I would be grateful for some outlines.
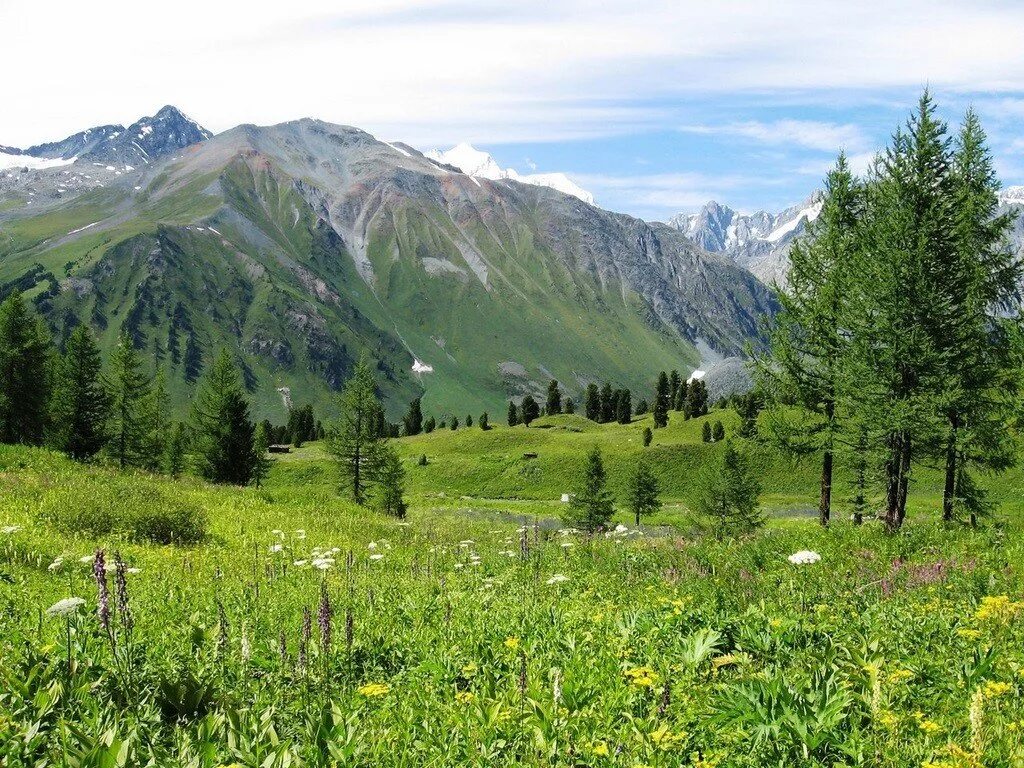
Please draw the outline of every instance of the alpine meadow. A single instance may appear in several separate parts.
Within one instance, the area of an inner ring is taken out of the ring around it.
[[[522,101],[512,89],[478,102],[508,129],[470,120],[457,98],[505,64],[504,27],[538,43],[563,27],[530,3],[488,26],[494,57],[462,62],[459,78],[427,57],[402,75],[452,94],[443,111],[400,88],[365,124],[408,127],[415,142],[384,141],[362,129],[309,118],[269,124],[198,123],[171,105],[127,125],[102,125],[24,149],[0,145],[0,766],[14,768],[389,768],[514,766],[1024,768],[1024,188],[1014,186],[1023,138],[1005,139],[1006,114],[1019,116],[1012,71],[977,83],[914,87],[891,116],[894,88],[837,91],[833,123],[812,106],[814,45],[781,91],[733,70],[740,53],[692,53],[720,63],[726,96],[665,83],[690,72],[653,29],[650,57],[593,59],[573,46],[616,47],[605,9],[574,13],[563,75],[531,73],[539,95]],[[253,61],[282,109],[308,90],[321,40],[393,39],[411,47],[430,30],[491,23],[478,8],[400,2],[401,9],[303,20],[298,9],[255,43],[273,64],[300,39],[311,61],[286,88]],[[213,97],[197,62],[179,62],[202,103],[273,114],[222,77]],[[740,23],[731,45],[757,50],[772,73],[785,66],[771,33]],[[429,148],[455,124],[497,146],[524,174],[464,142],[447,151]],[[601,75],[609,100],[544,102],[552,79],[582,88]],[[789,196],[793,177],[807,199],[778,213],[756,210],[749,194]],[[360,116],[394,61],[371,68],[348,110]],[[643,170],[688,142],[699,146],[683,165]],[[719,122],[673,112],[666,93],[689,107],[714,105]],[[242,54],[198,50],[200,31],[181,55],[226,62]],[[546,171],[557,151],[576,158],[578,173]],[[611,98],[625,75],[644,104]],[[707,201],[706,189],[736,194],[738,209]],[[312,95],[345,116],[322,82]],[[530,37],[532,14],[544,15],[543,36]],[[802,170],[775,170],[784,154]],[[172,38],[154,29],[154,52]]]

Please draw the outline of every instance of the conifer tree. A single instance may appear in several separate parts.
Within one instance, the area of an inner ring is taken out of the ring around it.
[[[432,432],[436,427],[436,421],[434,417],[430,416],[424,421],[423,431],[428,434]]]
[[[575,404],[572,398],[566,398],[564,403],[563,408],[564,413],[569,414],[575,414]]]
[[[647,414],[649,410],[649,402],[645,399],[641,399],[636,406],[635,413],[637,416],[641,416]]]
[[[407,435],[418,435],[422,430],[422,426],[423,418],[421,408],[421,398],[417,397],[411,401],[408,411],[403,420],[405,433]]]
[[[545,410],[547,415],[556,415],[562,412],[561,392],[559,388],[557,380],[552,379],[548,386]]]
[[[945,436],[939,448],[944,466],[943,520],[949,521],[959,516],[957,506],[961,506],[973,524],[988,506],[970,474],[971,465],[999,472],[1014,462],[1016,447],[1005,425],[1012,419],[1020,388],[1020,363],[1013,354],[1011,317],[1020,315],[1018,292],[1022,277],[1021,258],[1007,245],[1007,236],[1014,223],[1014,215],[997,215],[999,186],[982,126],[974,110],[968,110],[954,144],[952,162],[955,254],[954,316],[936,343],[945,347],[941,411],[945,424]]]
[[[161,469],[166,451],[171,429],[170,416],[170,399],[167,389],[164,368],[159,368],[153,380],[148,399],[144,406],[147,434],[147,446],[144,464],[150,471],[157,471]]]
[[[50,367],[50,339],[42,323],[26,306],[21,294],[15,291],[0,304],[0,442],[38,445],[43,441],[46,428],[51,387]]]
[[[612,498],[606,487],[607,478],[600,450],[596,445],[588,454],[580,483],[567,508],[563,518],[568,524],[586,531],[597,531],[606,526],[614,511]]]
[[[758,377],[771,396],[773,406],[769,414],[769,435],[784,449],[799,455],[820,452],[822,456],[818,513],[821,525],[830,523],[835,444],[840,427],[837,408],[841,373],[847,342],[844,332],[844,320],[847,274],[861,245],[859,228],[864,206],[864,191],[851,172],[842,153],[826,179],[821,211],[816,220],[808,224],[807,236],[795,242],[790,252],[791,266],[787,284],[779,297],[782,309],[771,335],[771,357],[758,359]],[[755,401],[740,398],[741,436],[751,436],[756,429]],[[793,419],[793,401],[801,407],[799,414],[809,414],[813,419]]]
[[[458,417],[452,417],[450,423],[450,427],[451,431],[456,431],[458,428],[460,423]]]
[[[252,481],[257,488],[261,487],[269,472],[271,461],[269,455],[270,437],[266,422],[262,422],[257,425],[254,435],[253,449],[254,457],[254,462],[252,476]]]
[[[685,412],[689,391],[688,392],[689,384],[685,381],[681,381],[680,385],[677,391],[673,404],[673,409],[678,412]],[[685,417],[684,418],[688,417],[688,413]]]
[[[238,370],[229,353],[223,350],[200,382],[192,408],[192,428],[197,470],[202,477],[213,482],[247,486],[252,478],[256,458],[253,449],[255,428],[249,416],[249,406],[244,394]]]
[[[342,489],[348,492],[355,503],[362,505],[367,501],[367,491],[374,480],[381,461],[382,436],[379,421],[382,410],[376,394],[376,386],[370,369],[365,359],[361,359],[343,388],[339,401],[340,418],[329,432],[327,447],[339,467]]]
[[[519,414],[515,402],[510,400],[508,406],[506,422],[508,426],[513,427],[519,423]]]
[[[109,393],[110,403],[107,450],[109,455],[121,469],[144,465],[150,458],[151,434],[147,411],[151,397],[150,382],[142,370],[140,357],[129,334],[122,334],[117,343],[110,358]]]
[[[466,428],[467,427],[472,427],[473,423],[473,420],[471,415],[467,415],[465,423]]]
[[[745,457],[736,450],[731,441],[727,441],[725,448],[719,461],[709,463],[699,475],[697,487],[694,496],[694,508],[718,538],[741,535],[751,532],[763,526],[765,518],[759,507],[760,486],[751,470]]]
[[[663,428],[667,426],[668,422],[668,412],[670,404],[669,398],[670,394],[668,375],[663,371],[659,373],[657,382],[653,408],[653,419],[655,428]]]
[[[645,426],[642,435],[643,445],[645,448],[650,446],[652,442],[653,438],[653,432],[649,426]]]
[[[600,418],[597,420],[601,423],[607,423],[613,421],[615,416],[613,397],[613,391],[610,383],[605,382],[601,390],[601,399]]]
[[[689,385],[687,389],[687,401],[685,410],[687,418],[702,416],[708,414],[708,393],[705,383],[700,379],[695,379]]]
[[[599,388],[596,384],[592,383],[587,386],[585,404],[585,415],[587,419],[597,422],[601,419],[601,396]]]
[[[678,395],[678,391],[682,383],[681,377],[678,370],[673,369],[669,375],[669,407],[672,408]]]
[[[713,434],[711,424],[708,422],[704,422],[702,425],[702,442],[708,443],[713,441]]]
[[[635,525],[639,527],[642,518],[657,512],[662,506],[659,498],[660,486],[646,459],[639,457],[635,465],[634,470],[629,479],[627,490],[627,507],[634,516]]]
[[[720,420],[716,420],[713,425],[711,433],[712,442],[718,442],[724,439],[725,435],[724,426]]]
[[[488,413],[485,412],[480,415],[478,422],[479,426],[482,431],[486,431],[490,430]]]
[[[899,528],[904,520],[913,458],[928,456],[941,443],[944,429],[938,406],[943,398],[950,348],[945,339],[954,332],[965,286],[961,277],[956,230],[955,181],[950,164],[950,142],[945,124],[937,118],[935,106],[927,90],[906,128],[895,133],[891,145],[877,161],[867,187],[864,223],[859,230],[862,246],[856,249],[844,293],[843,334],[848,340],[843,367],[844,401],[859,412],[859,422],[867,427],[870,451],[880,453],[885,481],[885,524],[890,531]]]
[[[405,470],[397,453],[390,445],[384,444],[381,449],[380,456],[380,464],[377,474],[377,482],[374,494],[375,505],[379,511],[397,518],[404,519],[407,511],[407,506],[404,499],[405,481]]]
[[[100,352],[92,334],[86,326],[80,324],[71,334],[66,342],[64,354],[57,363],[49,440],[51,445],[79,461],[90,459],[102,449],[107,440],[107,420],[109,415],[110,397],[102,377],[102,366]]]
[[[521,420],[524,425],[529,426],[539,415],[539,407],[537,403],[531,395],[528,395],[523,398],[521,405]]]
[[[632,413],[631,392],[627,388],[619,391],[619,396],[617,400],[617,421],[621,424],[630,424],[632,420]]]
[[[176,422],[170,430],[164,457],[164,470],[173,478],[177,478],[182,474],[185,468],[185,463],[188,437],[184,423]]]

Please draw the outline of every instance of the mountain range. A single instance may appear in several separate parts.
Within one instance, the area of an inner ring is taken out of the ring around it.
[[[727,254],[705,251],[678,228],[603,210],[559,179],[476,166],[467,171],[471,146],[428,156],[403,143],[385,143],[359,129],[306,119],[265,127],[242,125],[214,136],[171,106],[128,127],[103,126],[23,150],[4,148],[0,176],[0,297],[17,288],[34,301],[60,343],[77,324],[88,323],[108,350],[123,331],[144,351],[152,371],[166,370],[173,398],[182,406],[191,399],[196,380],[218,349],[229,348],[240,364],[257,414],[281,420],[287,402],[325,406],[362,355],[374,365],[389,415],[397,417],[411,398],[422,395],[427,413],[503,412],[505,399],[542,394],[550,378],[558,378],[568,395],[578,399],[589,382],[606,380],[641,391],[650,390],[657,370],[677,368],[684,374],[741,353],[747,343],[759,343],[759,319],[776,308],[773,293]]]

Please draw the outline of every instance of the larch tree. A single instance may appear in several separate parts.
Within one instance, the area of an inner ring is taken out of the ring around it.
[[[628,480],[626,505],[634,517],[636,527],[641,524],[641,519],[655,513],[661,509],[660,492],[660,485],[649,464],[645,458],[639,457]]]
[[[592,383],[587,386],[585,401],[585,415],[587,419],[595,422],[600,421],[601,413],[601,396],[599,388],[596,384]]]
[[[610,520],[614,511],[612,495],[607,490],[607,477],[600,450],[596,445],[587,454],[583,473],[576,491],[572,496],[564,514],[564,520],[570,525],[591,532],[603,529]]]
[[[375,381],[365,360],[361,360],[356,366],[352,375],[345,384],[339,400],[340,417],[329,433],[327,446],[339,468],[341,476],[341,485],[357,504],[365,504],[368,490],[376,478],[376,474],[380,466],[382,439],[379,422],[381,407],[377,397]]]
[[[548,386],[545,410],[547,415],[556,415],[562,413],[562,397],[557,380],[552,379]]]
[[[822,456],[818,513],[820,525],[827,526],[831,517],[834,456],[840,426],[838,411],[840,376],[847,342],[844,330],[844,277],[860,246],[859,231],[865,193],[851,172],[845,155],[841,154],[826,178],[819,216],[807,225],[806,236],[794,242],[790,252],[790,272],[778,299],[782,307],[770,336],[771,354],[757,359],[757,374],[762,387],[769,395],[768,435],[784,449],[799,455],[818,453]],[[751,397],[740,398],[737,407],[742,419],[741,435],[748,436],[756,429],[756,404]]]

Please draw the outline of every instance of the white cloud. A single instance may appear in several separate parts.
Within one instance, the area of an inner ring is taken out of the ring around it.
[[[860,127],[852,124],[838,124],[819,121],[784,119],[770,122],[750,121],[731,123],[719,126],[698,125],[681,127],[682,132],[738,136],[769,145],[791,145],[823,151],[835,152],[840,148],[855,150],[860,149],[868,143],[865,135]]]
[[[5,31],[0,70],[19,74],[5,79],[0,141],[17,145],[62,136],[88,125],[131,120],[168,102],[176,104],[216,131],[244,122],[270,123],[308,115],[364,127],[377,134],[428,146],[463,140],[484,143],[570,139],[646,130],[665,118],[650,103],[684,104],[709,94],[781,94],[827,105],[838,90],[935,87],[968,92],[1024,92],[1023,4],[945,0],[867,0],[857,3],[824,3],[819,0],[719,0],[666,0],[590,2],[583,0],[521,0],[473,4],[464,0],[303,0],[246,5],[179,0],[170,14],[164,6],[116,0],[101,5],[61,3],[60,22],[54,23],[51,3],[5,0],[0,6],[0,28]],[[828,136],[803,125],[793,135],[822,147]]]

